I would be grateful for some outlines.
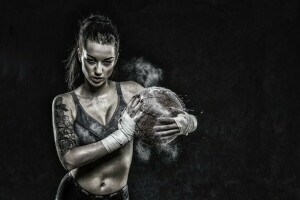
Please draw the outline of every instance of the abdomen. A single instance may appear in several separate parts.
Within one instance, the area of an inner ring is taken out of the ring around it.
[[[119,190],[127,184],[128,175],[132,159],[133,145],[133,140],[124,146],[117,150],[93,162],[73,170],[71,172],[73,176],[82,188],[92,193],[102,195],[114,192]]]

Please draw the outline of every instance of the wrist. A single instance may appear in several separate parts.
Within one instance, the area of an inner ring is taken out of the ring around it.
[[[174,119],[180,131],[179,135],[187,135],[192,132],[197,128],[197,121],[195,116],[191,115],[186,112],[185,112],[178,114]]]
[[[126,111],[122,114],[122,116],[118,122],[118,130],[114,132],[113,133],[102,140],[101,141],[103,145],[110,154],[112,152],[124,145],[132,139],[135,131],[135,126],[136,122],[132,119]]]
[[[132,136],[127,135],[122,132],[121,130],[117,130],[110,135],[103,139],[101,141],[106,150],[110,153],[125,145],[127,143],[132,139]]]
[[[119,118],[118,125],[118,129],[122,131],[126,136],[131,137],[134,135],[136,122],[131,118],[129,114],[125,111],[120,119]]]

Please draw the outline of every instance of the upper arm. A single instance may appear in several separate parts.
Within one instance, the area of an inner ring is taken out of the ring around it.
[[[63,156],[70,150],[76,146],[75,140],[74,125],[74,120],[72,111],[73,106],[70,100],[70,95],[68,94],[62,94],[55,97],[52,104],[52,120],[54,136],[55,144],[58,155],[61,162],[64,167],[65,165],[65,161]]]
[[[137,83],[133,81],[125,81],[127,82],[122,82],[121,85],[122,90],[124,99],[127,104],[133,96],[139,92],[144,89],[144,87]]]

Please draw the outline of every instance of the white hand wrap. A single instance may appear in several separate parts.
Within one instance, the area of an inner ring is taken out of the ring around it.
[[[179,128],[180,132],[179,135],[187,135],[192,132],[197,128],[197,118],[196,120],[195,116],[191,115],[186,112],[182,113],[178,114],[174,119],[176,123]]]
[[[134,135],[136,122],[132,119],[126,111],[125,111],[122,116],[119,120],[118,126],[119,130],[116,131],[111,134],[105,138],[101,140],[102,143],[108,152],[110,153],[114,151],[122,146],[131,140],[133,136]]]

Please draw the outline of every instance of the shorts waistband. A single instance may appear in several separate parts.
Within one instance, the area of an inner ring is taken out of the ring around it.
[[[81,190],[81,192],[91,197],[101,199],[110,199],[114,197],[116,197],[120,195],[122,195],[127,192],[128,192],[128,186],[127,184],[122,188],[119,190],[115,192],[103,195],[100,195],[92,193],[88,191],[79,185],[75,178],[74,178],[70,172],[69,171],[69,176],[73,181],[76,186]]]

